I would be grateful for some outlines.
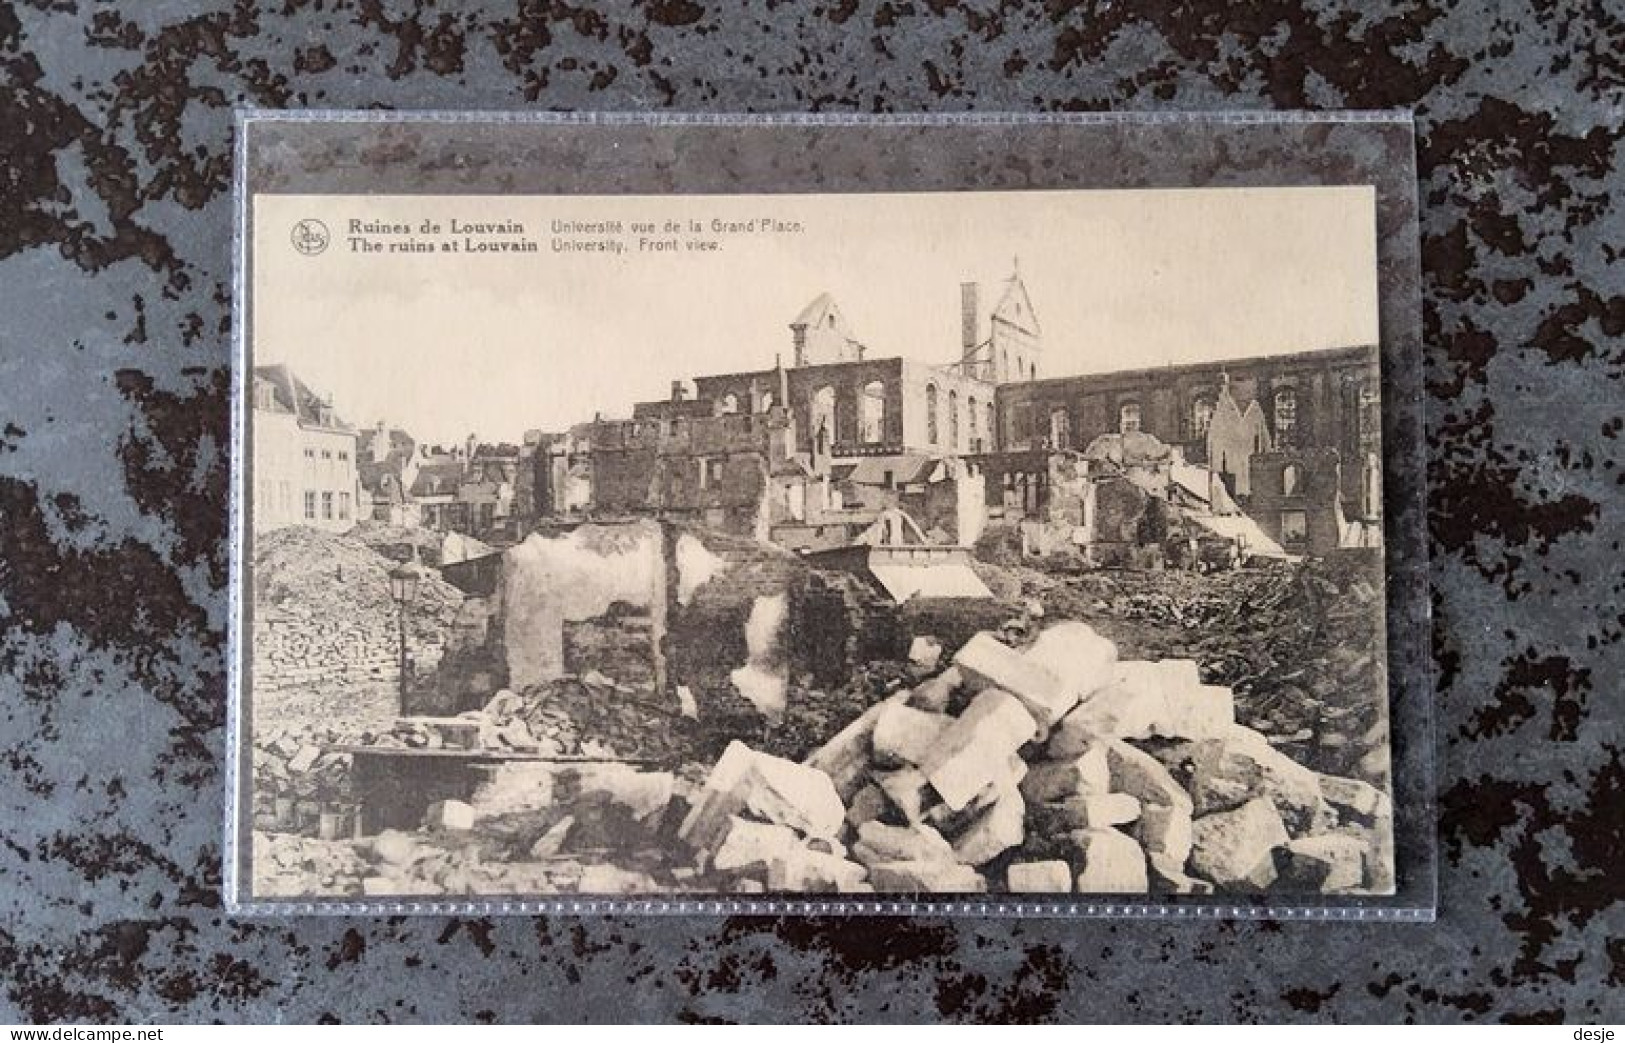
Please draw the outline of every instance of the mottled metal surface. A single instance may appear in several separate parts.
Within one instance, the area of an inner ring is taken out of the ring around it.
[[[1621,728],[1621,382],[1625,380],[1624,205],[1617,198],[1625,25],[1605,4],[1205,5],[906,3],[744,6],[684,0],[590,8],[553,3],[147,3],[116,6],[39,0],[0,6],[0,784],[0,1018],[112,1020],[805,1019],[811,1018],[1620,1020],[1625,1014]],[[219,908],[230,241],[231,105],[259,105],[821,111],[1415,106],[1420,135],[1434,643],[1438,688],[1442,918],[1435,926],[783,920],[227,920]]]

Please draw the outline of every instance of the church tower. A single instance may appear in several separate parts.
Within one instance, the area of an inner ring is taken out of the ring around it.
[[[1029,296],[1020,275],[1017,261],[1009,278],[997,283],[966,282],[961,284],[961,358],[959,368],[968,375],[996,383],[1012,383],[1038,379],[1041,358],[1041,331]]]

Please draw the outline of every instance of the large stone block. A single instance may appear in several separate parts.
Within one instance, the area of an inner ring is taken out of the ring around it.
[[[1073,876],[1070,865],[1061,859],[1011,864],[1007,870],[1007,890],[1012,893],[1067,893],[1072,890]]]
[[[1135,833],[1143,847],[1152,855],[1163,855],[1181,866],[1189,858],[1193,840],[1193,818],[1191,805],[1188,800],[1179,805],[1159,804],[1143,804]]]
[[[957,860],[967,865],[980,866],[1023,842],[1025,834],[1026,804],[1018,791],[1011,788],[987,808],[954,840],[953,851]]]
[[[937,830],[925,825],[895,826],[870,821],[859,828],[857,838],[853,846],[853,858],[867,866],[885,862],[915,862],[950,861],[955,858],[954,848]]]
[[[787,858],[803,849],[797,833],[787,826],[753,821],[733,815],[728,821],[726,834],[710,860],[712,868],[720,872],[738,872],[765,871],[774,860]]]
[[[467,803],[455,800],[441,800],[430,805],[425,816],[425,826],[430,829],[464,831],[472,829],[476,821],[476,810]]]
[[[1076,882],[1076,890],[1081,893],[1148,893],[1149,881],[1145,853],[1134,839],[1115,829],[1101,828],[1076,831],[1069,836],[1077,852],[1080,867]]]
[[[1001,689],[988,689],[977,695],[961,716],[944,729],[920,768],[944,803],[954,810],[960,810],[988,784],[1008,774],[1008,758],[1034,736],[1038,724],[1020,700]]]
[[[1357,779],[1321,774],[1318,778],[1321,795],[1330,804],[1351,811],[1358,816],[1368,820],[1376,817],[1388,799],[1382,791],[1368,783]]]
[[[1191,798],[1165,767],[1154,757],[1120,740],[1108,740],[1104,742],[1108,763],[1112,790],[1130,794],[1140,800],[1143,806],[1162,805],[1177,809],[1182,807],[1188,814],[1192,807]]]
[[[884,791],[877,785],[870,783],[861,788],[851,799],[848,804],[846,819],[849,826],[856,828],[867,822],[881,818],[891,806],[891,802]]]
[[[1213,893],[1214,887],[1211,882],[1190,876],[1185,872],[1183,860],[1177,859],[1165,853],[1148,852],[1148,861],[1151,889],[1157,893],[1190,894],[1204,895]]]
[[[1317,890],[1323,893],[1340,893],[1360,888],[1364,880],[1364,861],[1369,844],[1357,836],[1341,834],[1325,834],[1296,839],[1287,844],[1281,872],[1282,880],[1296,888]]]
[[[787,826],[809,837],[834,837],[840,833],[847,811],[830,777],[821,770],[754,751],[738,740],[731,742],[713,768],[696,803],[679,829],[679,837],[698,851],[711,851],[723,840],[729,818],[744,811],[763,821]]]
[[[905,693],[900,693],[871,706],[850,722],[804,760],[804,765],[828,774],[842,800],[848,800],[864,783],[873,757],[872,736],[877,722],[888,707],[901,703],[907,697]]]
[[[1040,738],[1077,702],[1077,696],[1063,679],[1047,666],[1007,646],[987,632],[981,632],[970,639],[955,655],[954,663],[974,690],[1002,690],[1016,698],[1035,720],[1034,730],[1027,738]]]
[[[1080,753],[1057,760],[1040,761],[1029,766],[1030,770],[1021,783],[1021,790],[1026,798],[1035,802],[1061,800],[1071,797],[1105,793],[1110,790],[1110,772],[1105,745],[1093,743]]]
[[[871,741],[876,764],[886,767],[916,766],[923,761],[951,719],[945,714],[930,712],[911,707],[902,702],[888,701],[875,721]]]
[[[876,892],[889,893],[981,893],[986,891],[986,881],[975,869],[952,861],[915,862],[901,861],[876,864],[870,868],[870,880]]]
[[[876,783],[891,805],[906,822],[915,823],[922,821],[933,801],[932,792],[926,777],[919,769],[910,767],[891,772],[877,773],[873,776]]]
[[[1191,871],[1221,888],[1252,892],[1265,891],[1276,879],[1275,851],[1287,844],[1290,838],[1274,805],[1267,798],[1257,797],[1233,810],[1204,815],[1196,819],[1193,826],[1193,848],[1189,863]]]
[[[1047,722],[1036,712],[1041,724],[1051,724],[1082,699],[1111,683],[1117,658],[1116,646],[1081,621],[1063,621],[1045,629],[1024,653],[1028,661],[1043,667],[1060,680],[1063,696],[1060,702],[1051,708],[1053,714]]]
[[[1111,827],[1131,823],[1140,817],[1141,805],[1137,799],[1127,794],[1113,793],[1067,798],[1063,800],[1032,804],[1031,811],[1033,831],[1040,836],[1059,836],[1075,830]]]
[[[1258,733],[1236,725],[1221,738],[1203,740],[1190,745],[1187,754],[1190,770],[1190,795],[1197,815],[1233,809],[1256,797],[1267,797],[1275,806],[1292,835],[1307,835],[1325,829],[1335,818],[1323,798],[1319,776],[1272,746]]]
[[[662,811],[670,802],[674,793],[675,777],[671,772],[643,772],[626,765],[595,765],[579,774],[581,798],[588,799],[598,797],[623,809],[634,818],[646,819]]]
[[[850,893],[868,890],[867,869],[838,855],[798,848],[770,861],[767,876],[767,886],[770,891],[797,893]]]

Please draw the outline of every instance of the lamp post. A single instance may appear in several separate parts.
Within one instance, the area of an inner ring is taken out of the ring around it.
[[[416,596],[422,574],[422,567],[417,560],[417,550],[414,543],[412,561],[401,564],[388,573],[390,593],[398,611],[399,645],[399,713],[404,716],[407,711],[407,696],[409,685],[409,667],[407,643],[407,615],[408,607]]]

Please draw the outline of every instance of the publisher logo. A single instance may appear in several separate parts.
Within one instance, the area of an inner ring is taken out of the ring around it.
[[[291,240],[295,249],[307,256],[314,256],[323,252],[330,243],[330,233],[324,223],[316,219],[302,219],[294,224],[291,235]]]

